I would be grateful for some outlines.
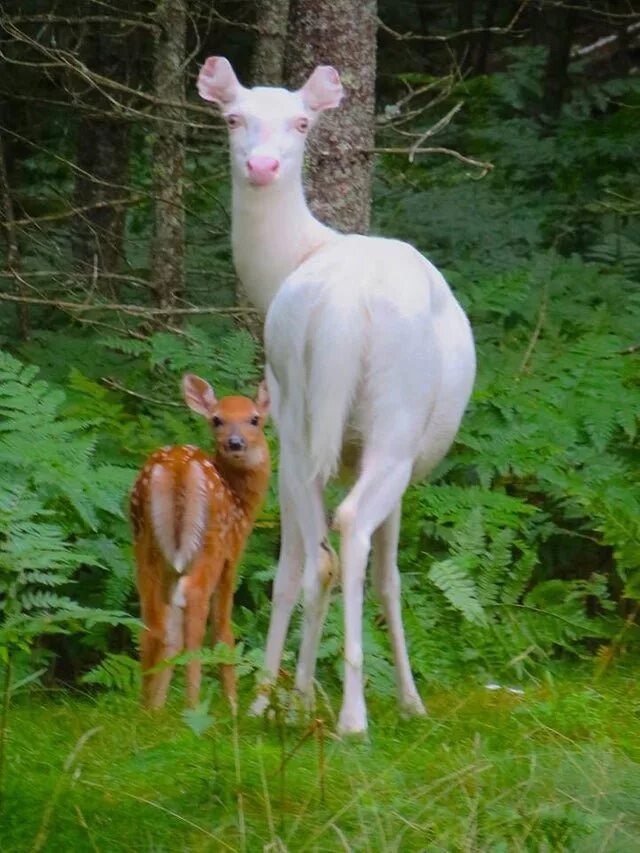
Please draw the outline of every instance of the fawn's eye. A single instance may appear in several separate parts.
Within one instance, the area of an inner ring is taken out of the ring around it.
[[[215,415],[212,419],[212,425],[216,428],[217,428],[221,427],[223,423],[222,419]]]
[[[250,419],[250,424],[253,426],[257,426],[259,423],[259,417],[256,415]]]
[[[230,114],[225,117],[225,120],[229,129],[236,129],[241,125],[242,121],[241,117],[235,114]]]
[[[304,133],[308,130],[309,126],[309,120],[305,117],[300,117],[295,120],[295,127],[299,132]]]

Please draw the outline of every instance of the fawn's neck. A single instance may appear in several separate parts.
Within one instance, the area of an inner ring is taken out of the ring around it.
[[[237,177],[233,182],[232,227],[232,242],[235,267],[249,301],[264,314],[284,279],[316,250],[337,233],[319,222],[312,214],[307,206],[300,177],[292,180],[263,187],[253,187]]]
[[[262,459],[254,466],[248,469],[240,468],[232,465],[218,453],[214,456],[214,464],[238,502],[240,508],[250,523],[255,519],[265,496],[270,474],[270,460],[268,448],[265,441],[263,446],[259,445],[254,450],[262,450]]]

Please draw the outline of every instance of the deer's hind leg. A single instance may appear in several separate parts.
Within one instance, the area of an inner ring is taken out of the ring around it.
[[[150,542],[143,538],[135,543],[135,550],[137,569],[137,583],[141,605],[141,615],[144,627],[141,639],[142,698],[143,706],[153,709],[161,708],[165,704],[173,670],[169,665],[154,672],[150,671],[160,665],[164,660],[177,654],[182,649],[182,611],[173,607],[170,598],[171,578],[162,558]]]
[[[182,583],[184,614],[184,648],[190,652],[198,652],[203,645],[212,594],[219,582],[224,562],[218,557],[211,558],[206,556],[206,549],[192,564],[187,576],[183,578]],[[187,703],[193,708],[199,700],[201,682],[202,662],[200,658],[195,657],[187,663],[186,671],[187,691]]]
[[[232,616],[236,566],[234,562],[227,561],[222,571],[218,585],[214,593],[211,606],[212,641],[214,645],[218,643],[225,643],[232,651],[235,647],[235,642],[232,624]],[[222,664],[220,668],[221,679],[224,692],[235,714],[237,707],[237,688],[235,666]]]

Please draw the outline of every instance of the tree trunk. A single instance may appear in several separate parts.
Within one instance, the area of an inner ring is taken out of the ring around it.
[[[545,75],[542,108],[545,114],[553,118],[557,117],[567,94],[569,83],[568,69],[575,17],[574,10],[561,6],[555,6],[544,10],[546,35],[546,42],[548,46],[548,51]]]
[[[459,71],[462,77],[469,71],[473,64],[473,49],[475,41],[475,34],[471,33],[466,33],[457,38],[456,43],[456,58]],[[458,0],[457,5],[457,32],[463,32],[473,29],[474,21],[474,0]]]
[[[4,227],[4,236],[6,240],[6,247],[5,266],[8,273],[13,276],[18,294],[24,295],[24,288],[19,269],[20,259],[13,204],[6,165],[6,161],[3,138],[0,133],[0,221]],[[30,317],[28,304],[17,303],[16,308],[20,336],[23,340],[28,338],[30,329]]]
[[[282,85],[284,77],[284,59],[289,11],[289,0],[260,0],[257,10],[256,21],[259,31],[254,47],[251,70],[251,81],[253,85],[268,85],[277,86]]]
[[[340,73],[345,90],[345,97],[340,107],[323,115],[309,142],[309,159],[307,173],[309,187],[308,196],[311,208],[320,220],[343,231],[367,232],[370,216],[372,156],[374,129],[376,50],[376,0],[339,0],[318,4],[313,0],[292,0],[287,45],[287,77],[290,85],[299,87],[317,64],[333,65]]]
[[[478,75],[485,75],[487,68],[487,63],[491,42],[491,29],[494,25],[497,4],[497,0],[487,0],[484,18],[482,25],[483,29],[478,38],[477,49],[477,53],[475,59],[474,73]]]
[[[74,207],[80,209],[74,221],[71,239],[72,252],[76,268],[82,273],[93,276],[102,292],[115,296],[117,289],[109,275],[118,271],[123,259],[124,207],[110,203],[126,195],[129,152],[129,124],[114,112],[112,105],[95,86],[82,92],[76,91],[76,97],[82,100],[84,106],[94,108],[82,112],[77,124],[76,151],[77,171],[74,192]],[[128,82],[128,49],[132,47],[130,33],[125,35],[115,19],[114,22],[86,23],[79,50],[80,59],[91,71],[122,83]],[[90,2],[85,6],[87,14],[95,11]]]
[[[158,0],[156,19],[159,29],[156,45],[154,68],[154,93],[159,102],[156,107],[156,140],[153,153],[154,227],[150,258],[151,280],[159,306],[164,307],[174,304],[176,295],[183,293],[185,280],[184,262],[185,248],[185,216],[183,200],[183,184],[185,153],[185,112],[183,104],[185,97],[185,76],[184,72],[187,12],[186,7],[187,0]]]

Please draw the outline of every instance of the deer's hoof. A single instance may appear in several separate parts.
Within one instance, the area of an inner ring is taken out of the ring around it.
[[[340,714],[337,725],[337,732],[339,736],[358,737],[364,739],[367,734],[367,722],[366,711],[364,709],[349,709],[343,707]]]
[[[400,702],[401,715],[406,718],[420,716],[427,716],[428,713],[420,697],[417,695],[403,698]]]
[[[268,695],[260,694],[256,698],[251,705],[248,711],[248,715],[254,717],[263,717],[270,704],[270,699]]]

